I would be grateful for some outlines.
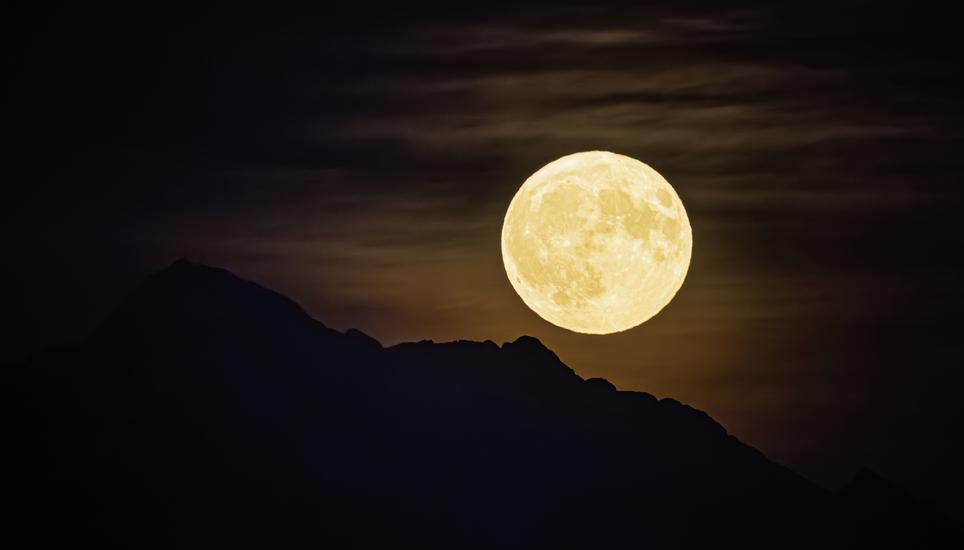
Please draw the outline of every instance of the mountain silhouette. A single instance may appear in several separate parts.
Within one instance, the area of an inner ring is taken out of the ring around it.
[[[311,318],[294,301],[223,270],[181,261],[149,277],[83,344],[8,367],[8,433],[16,513],[12,518],[23,547],[206,548],[425,548],[559,547],[588,548],[788,548],[953,547],[954,529],[870,472],[862,472],[841,495],[826,491],[737,440],[706,414],[671,399],[617,389],[605,379],[584,380],[534,337],[524,336],[500,346],[492,342],[407,343],[388,347],[359,331],[338,332]]]

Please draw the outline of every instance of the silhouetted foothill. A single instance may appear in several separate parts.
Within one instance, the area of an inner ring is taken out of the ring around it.
[[[586,380],[587,384],[602,391],[616,391],[616,387],[612,383],[607,380],[603,378],[591,378]]]
[[[858,476],[854,488],[836,497],[738,441],[704,413],[669,399],[618,390],[605,379],[583,380],[537,339],[525,336],[500,347],[491,342],[408,343],[385,348],[361,331],[337,332],[312,319],[290,299],[221,270],[180,261],[147,279],[85,344],[74,350],[40,357],[15,369],[10,392],[11,443],[19,533],[38,547],[197,548],[407,547],[750,548],[844,548],[923,540],[936,548],[954,534],[932,513],[899,494],[886,507],[875,485]]]

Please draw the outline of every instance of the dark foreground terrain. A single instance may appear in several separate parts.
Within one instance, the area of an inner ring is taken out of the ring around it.
[[[500,346],[491,342],[413,343],[386,348],[357,330],[341,334],[314,320],[289,299],[220,270],[181,261],[148,279],[84,345],[6,368],[7,453],[13,463],[14,532],[20,547],[229,548],[466,547],[698,548],[962,548],[954,527],[866,470],[840,495],[825,491],[738,441],[704,413],[674,401],[636,392],[618,391],[604,379],[582,380],[537,340],[526,336]]]

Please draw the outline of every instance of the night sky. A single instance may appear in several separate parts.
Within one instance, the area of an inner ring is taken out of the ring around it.
[[[837,488],[865,463],[925,500],[936,501],[960,517],[964,475],[961,324],[964,107],[958,21],[921,3],[836,5],[721,3],[529,4],[387,6],[356,2],[340,9],[241,11],[237,8],[46,8],[10,14],[7,133],[12,142],[2,196],[4,268],[4,362],[81,340],[146,275],[181,257],[229,269],[291,296],[328,327],[361,329],[387,344],[411,340],[511,340],[524,333],[537,336],[583,377],[605,376],[619,387],[672,397],[706,411],[742,440],[817,482]],[[585,150],[610,150],[645,161],[671,181],[687,208],[694,234],[693,261],[681,292],[661,314],[636,329],[610,336],[580,335],[552,326],[525,307],[505,278],[499,241],[503,215],[515,191],[534,170],[563,155]]]

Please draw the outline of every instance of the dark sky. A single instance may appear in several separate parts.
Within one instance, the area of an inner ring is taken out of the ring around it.
[[[927,499],[958,507],[963,489],[961,311],[964,93],[957,20],[922,3],[781,4],[661,3],[487,4],[469,9],[455,3],[396,6],[353,2],[348,7],[240,12],[237,8],[46,8],[10,14],[7,33],[9,178],[3,189],[4,310],[14,326],[3,333],[3,351],[12,359],[82,338],[144,275],[182,256],[227,268],[292,296],[317,318],[339,330],[355,326],[389,344],[407,340],[512,339],[523,333],[538,336],[583,377],[605,376],[619,387],[677,398],[709,413],[737,436],[814,480],[836,488],[864,463]],[[612,336],[581,336],[547,324],[526,308],[505,279],[498,245],[502,218],[512,195],[530,173],[561,155],[595,149],[617,151],[651,164],[673,184],[687,208],[694,233],[693,262],[682,290],[666,310],[642,327]]]

